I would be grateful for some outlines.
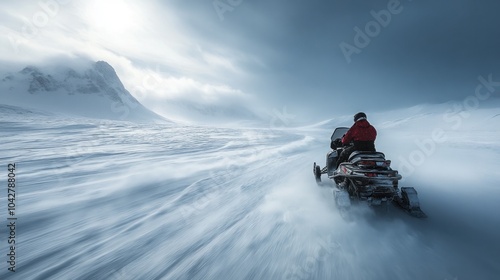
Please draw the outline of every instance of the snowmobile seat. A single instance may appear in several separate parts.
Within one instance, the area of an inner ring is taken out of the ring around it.
[[[356,157],[369,158],[377,159],[381,159],[385,160],[385,156],[383,153],[379,152],[361,151],[354,151],[349,157],[348,161],[350,161]]]

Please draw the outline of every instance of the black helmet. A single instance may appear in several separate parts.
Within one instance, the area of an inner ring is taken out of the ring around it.
[[[366,114],[364,112],[360,112],[354,115],[354,122],[355,122],[362,118],[365,119],[367,118]]]

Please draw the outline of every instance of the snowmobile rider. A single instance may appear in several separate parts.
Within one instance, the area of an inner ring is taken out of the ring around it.
[[[339,157],[337,164],[337,168],[340,163],[347,161],[352,152],[357,151],[365,151],[376,152],[374,143],[377,135],[376,129],[368,122],[366,114],[362,112],[360,112],[354,115],[354,123],[353,125],[342,138],[341,143],[345,147]],[[350,145],[352,141],[353,145]]]

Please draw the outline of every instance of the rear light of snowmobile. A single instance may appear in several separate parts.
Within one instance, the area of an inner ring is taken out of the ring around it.
[[[365,173],[365,176],[370,177],[377,177],[377,173]]]

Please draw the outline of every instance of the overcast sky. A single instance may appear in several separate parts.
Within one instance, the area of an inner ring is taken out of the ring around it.
[[[372,112],[424,103],[459,101],[474,93],[479,76],[493,75],[493,80],[500,80],[500,2],[493,0],[371,0],[251,0],[172,0],[168,1],[70,0],[38,0],[34,1],[2,1],[0,8],[1,26],[0,57],[3,66],[34,64],[60,57],[87,57],[93,60],[106,60],[115,68],[127,88],[141,101],[159,111],[163,103],[176,99],[188,102],[227,103],[238,102],[264,107],[266,111],[284,110],[305,120],[318,120],[361,111]]]

